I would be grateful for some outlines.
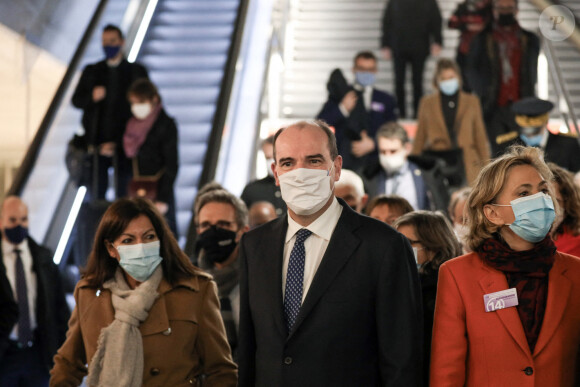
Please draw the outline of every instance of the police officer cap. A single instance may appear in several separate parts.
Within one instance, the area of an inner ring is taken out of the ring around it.
[[[554,105],[552,102],[544,100],[534,97],[527,97],[515,102],[512,106],[512,111],[517,115],[532,117],[540,116],[545,114],[549,112],[553,109]]]

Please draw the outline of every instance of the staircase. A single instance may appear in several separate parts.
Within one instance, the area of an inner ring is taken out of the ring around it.
[[[280,117],[291,119],[311,118],[316,115],[327,98],[326,84],[330,72],[335,68],[341,68],[347,79],[352,80],[352,60],[357,51],[372,50],[379,58],[379,70],[376,87],[394,94],[392,62],[382,59],[380,51],[380,41],[382,17],[387,1],[383,0],[297,0],[291,3],[289,23],[287,28],[284,57],[286,70],[283,81],[282,100]],[[577,110],[580,106],[580,74],[576,69],[580,59],[580,51],[564,42],[555,45],[568,86]],[[447,21],[460,2],[456,0],[437,0],[443,19],[443,49],[440,56],[454,58],[458,41],[459,31],[447,29]],[[520,0],[518,19],[524,28],[537,32],[540,12],[526,0]],[[431,84],[435,62],[434,58],[428,58],[424,75],[424,90],[426,94],[432,91]],[[407,71],[407,108],[411,111],[411,92],[410,71]],[[564,0],[567,6],[580,15],[580,3],[576,0]]]
[[[178,126],[180,163],[175,188],[178,234],[180,243],[183,247],[192,214],[192,207],[201,173],[220,89],[225,65],[232,38],[232,34],[240,0],[161,0],[158,5],[140,54],[137,60],[148,68],[150,77],[158,87],[166,110],[170,116],[174,117]]]

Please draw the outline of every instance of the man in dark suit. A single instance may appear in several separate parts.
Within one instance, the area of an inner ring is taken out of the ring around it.
[[[410,246],[403,236],[381,222],[358,214],[333,194],[334,183],[340,178],[342,163],[332,131],[322,122],[300,122],[278,131],[276,138],[274,175],[289,209],[286,215],[245,234],[240,247],[241,283],[240,337],[239,354],[239,386],[420,386],[422,324],[421,298],[415,261]]]
[[[377,129],[386,122],[397,120],[397,108],[395,99],[389,94],[373,87],[376,78],[377,68],[377,59],[372,52],[364,51],[355,55],[353,70],[355,77],[355,85],[348,86],[340,70],[335,70],[332,74],[328,84],[329,98],[318,115],[318,119],[323,120],[335,128],[338,149],[343,158],[343,167],[358,172],[362,167],[376,159],[376,146],[374,138]]]
[[[563,133],[555,134],[550,132],[547,128],[550,112],[554,106],[552,102],[539,99],[535,97],[527,97],[513,104],[511,109],[515,116],[515,120],[519,127],[519,130],[506,133],[497,137],[496,141],[498,152],[496,156],[503,154],[512,145],[534,146],[543,150],[545,154],[545,159],[558,165],[574,173],[580,171],[580,146],[578,142],[578,136],[574,133]]]
[[[6,387],[17,386],[28,386],[33,387],[48,386],[49,371],[52,366],[52,358],[64,340],[67,327],[67,322],[70,315],[57,266],[52,261],[52,254],[45,248],[39,245],[28,236],[28,211],[26,206],[18,197],[8,196],[2,206],[0,216],[0,228],[2,235],[0,246],[0,286],[7,287],[1,294],[4,299],[0,300],[0,305],[13,302],[17,303],[18,317],[6,331],[3,325],[0,340],[0,386]]]
[[[429,199],[429,190],[419,166],[406,159],[411,150],[411,144],[405,129],[397,123],[389,123],[382,126],[377,133],[377,141],[379,152],[379,161],[366,168],[362,173],[370,198],[383,194],[400,196],[406,199],[415,210],[431,210],[431,203]]]
[[[96,193],[97,198],[104,198],[108,185],[108,168],[113,165],[113,157],[117,157],[117,165],[121,168],[126,165],[122,144],[122,139],[127,122],[131,116],[131,109],[127,96],[128,89],[135,80],[148,77],[146,68],[136,63],[130,63],[124,57],[123,49],[124,41],[123,34],[117,26],[108,25],[103,29],[102,38],[103,48],[106,58],[98,63],[86,65],[72,98],[73,106],[83,110],[82,122],[85,132],[83,136],[74,137],[78,144],[86,146],[98,152],[98,164],[97,177],[98,189]],[[117,197],[126,196],[126,187],[118,182],[125,181],[124,175],[129,172],[122,169],[117,172]],[[84,176],[82,183],[91,187],[94,183],[92,176]]]

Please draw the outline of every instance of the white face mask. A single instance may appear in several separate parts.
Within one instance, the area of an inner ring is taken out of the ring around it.
[[[456,223],[455,225],[454,223],[454,230],[457,237],[460,243],[464,243],[465,237],[469,234],[469,230],[468,226],[460,223]]]
[[[142,103],[135,103],[131,105],[131,111],[134,116],[139,119],[144,119],[151,113],[152,109],[152,107],[150,103],[146,102]]]
[[[425,249],[423,248],[412,247],[414,256],[416,263],[418,271],[421,267],[423,265],[419,263],[418,260],[418,253],[419,251]]]
[[[406,159],[405,151],[401,150],[396,153],[391,155],[387,155],[379,154],[379,160],[382,167],[386,172],[395,172],[401,169]]]
[[[309,215],[313,214],[322,208],[328,201],[332,194],[331,184],[331,174],[333,169],[331,166],[331,170],[327,170],[300,168],[290,171],[278,176],[281,190],[281,194],[283,199],[291,210],[298,215]]]
[[[275,161],[273,158],[267,158],[266,160],[267,172],[268,176],[273,176],[272,165]]]

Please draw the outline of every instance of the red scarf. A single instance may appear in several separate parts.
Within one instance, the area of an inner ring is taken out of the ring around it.
[[[509,288],[516,288],[518,299],[517,311],[523,326],[530,349],[533,353],[541,328],[545,311],[548,291],[548,274],[554,262],[556,248],[551,238],[547,236],[544,240],[536,244],[532,249],[524,251],[514,251],[504,242],[496,238],[486,239],[478,251],[486,264],[502,272],[506,275]]]
[[[133,116],[128,121],[125,132],[123,136],[123,146],[127,157],[130,158],[136,157],[140,148],[145,141],[149,132],[156,120],[162,108],[161,103],[160,103],[155,106],[147,117],[141,120]]]

